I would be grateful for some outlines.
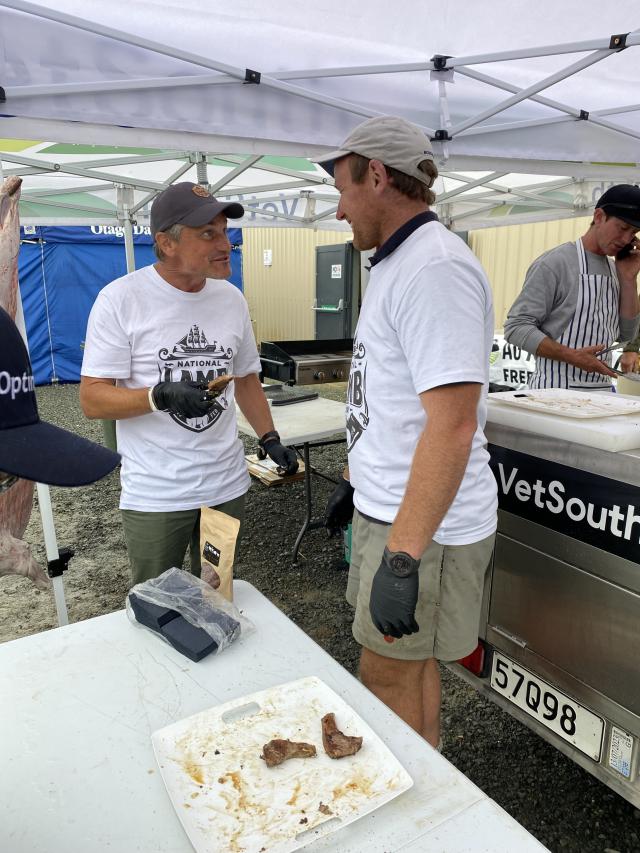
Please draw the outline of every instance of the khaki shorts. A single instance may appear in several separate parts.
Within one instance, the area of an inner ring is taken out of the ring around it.
[[[443,661],[455,661],[471,653],[477,646],[481,606],[485,579],[494,544],[495,534],[471,545],[445,546],[432,541],[421,558],[419,594],[416,616],[420,631],[388,644],[374,625],[369,614],[369,601],[373,577],[379,566],[391,525],[372,521],[364,517],[355,510],[353,519],[351,561],[346,596],[347,600],[355,609],[353,636],[362,646],[384,657],[406,660],[423,660],[434,658]]]

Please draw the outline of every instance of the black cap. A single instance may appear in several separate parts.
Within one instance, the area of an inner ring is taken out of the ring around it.
[[[640,187],[626,184],[612,186],[602,194],[595,207],[604,209],[607,214],[620,219],[635,228],[640,229]]]
[[[26,479],[57,486],[79,486],[91,483],[103,477],[115,468],[120,460],[120,456],[104,447],[39,419],[32,371],[25,344],[14,322],[6,311],[0,307],[0,471]]]
[[[151,206],[150,217],[150,228],[153,236],[160,231],[165,231],[177,224],[195,227],[202,226],[210,222],[220,213],[225,213],[229,218],[238,219],[244,215],[244,208],[239,202],[224,202],[217,199],[208,192],[203,186],[189,182],[181,182],[172,185],[158,195],[154,200]]]

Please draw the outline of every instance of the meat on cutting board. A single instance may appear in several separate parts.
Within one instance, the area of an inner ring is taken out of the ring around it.
[[[285,739],[274,739],[263,745],[263,752],[261,757],[265,760],[267,767],[271,767],[276,766],[291,758],[307,758],[316,756],[316,747],[311,744],[303,742],[295,742]]]
[[[361,748],[363,740],[362,736],[348,736],[343,734],[337,727],[334,714],[329,712],[321,719],[322,729],[322,734],[324,749],[330,758],[337,759],[357,753]]]
[[[20,480],[4,493],[0,494],[0,575],[15,574],[27,576],[41,589],[49,587],[48,577],[31,556],[28,545],[21,540],[32,510],[34,485],[31,481]],[[0,187],[0,304],[14,320],[16,313],[18,284],[19,220],[18,213],[21,179],[17,177],[8,177]]]

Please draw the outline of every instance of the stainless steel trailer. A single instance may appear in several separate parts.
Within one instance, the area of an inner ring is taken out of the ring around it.
[[[501,407],[492,404],[486,431],[499,493],[499,523],[494,558],[486,583],[480,632],[482,647],[465,668],[457,664],[452,668],[492,700],[629,801],[640,807],[639,743],[640,739],[640,449],[613,451],[580,443],[580,425],[575,426],[575,440],[566,437],[573,429],[567,418],[556,418],[557,431],[547,415],[546,435],[505,424]],[[589,424],[592,444],[610,445],[614,419]],[[632,415],[625,424],[640,446],[640,419]]]

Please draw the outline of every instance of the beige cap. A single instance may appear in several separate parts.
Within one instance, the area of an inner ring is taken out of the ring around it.
[[[338,149],[329,153],[316,161],[333,176],[334,162],[352,152],[367,158],[380,160],[383,164],[421,181],[430,187],[435,180],[417,167],[421,161],[434,159],[430,141],[422,129],[403,118],[392,116],[380,116],[366,120],[355,128]]]

